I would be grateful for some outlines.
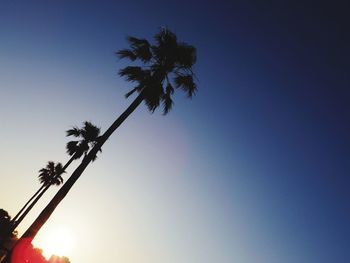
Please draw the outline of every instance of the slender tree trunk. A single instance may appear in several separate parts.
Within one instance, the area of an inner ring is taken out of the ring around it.
[[[76,154],[73,154],[73,155],[64,166],[62,169],[62,173],[65,172],[65,171],[72,162],[74,159],[75,161]]]
[[[42,185],[37,191],[26,203],[21,209],[15,216],[15,217],[12,218],[11,223],[14,224],[17,219],[18,218],[19,218],[22,213],[31,202],[42,190],[43,188],[44,190],[45,185]]]
[[[74,184],[79,178],[89,164],[94,158],[97,153],[103,145],[111,135],[127,118],[140,104],[143,100],[143,92],[141,92],[125,111],[120,115],[101,137],[99,141],[90,151],[83,159],[81,163],[72,174],[68,180],[64,184],[49,203],[40,214],[33,223],[22,236],[21,239],[26,238],[33,239],[41,228],[49,218],[61,201],[62,201]]]
[[[46,185],[43,185],[30,200],[31,201],[37,194],[37,196],[33,202],[30,205],[23,213],[23,214],[18,217],[18,216],[23,209],[16,215],[18,219],[16,220],[12,219],[13,222],[10,231],[11,234],[23,220],[25,217],[31,210],[34,206],[40,199],[43,195],[49,188],[52,185],[50,184]],[[62,169],[63,173],[65,171],[75,158],[75,155],[73,155],[64,166]],[[29,202],[29,200],[26,205],[24,206],[27,206]],[[39,191],[41,193],[38,195]]]
[[[26,216],[40,199],[44,194],[50,187],[51,186],[49,183],[48,185],[44,185],[44,187],[42,191],[40,193],[35,199],[29,206],[25,211],[18,219],[19,220],[15,221],[11,227],[10,233],[12,233],[23,220]]]
[[[15,216],[15,217],[12,218],[11,222],[13,225],[21,215],[26,208],[31,202],[45,187],[45,185],[42,185],[37,191],[27,202]],[[75,155],[73,155],[70,159],[65,165],[63,168],[63,170],[64,172],[67,168],[75,158]]]

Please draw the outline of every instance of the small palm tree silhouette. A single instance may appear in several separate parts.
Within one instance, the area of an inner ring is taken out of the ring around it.
[[[31,210],[39,200],[50,187],[54,185],[57,186],[61,185],[63,183],[63,179],[61,175],[65,172],[64,171],[62,164],[60,163],[55,164],[53,161],[49,161],[46,166],[46,167],[39,170],[39,176],[38,174],[39,181],[42,185],[36,193],[37,194],[35,199],[30,204],[24,212],[19,216],[18,216],[16,220],[12,219],[11,223],[12,223],[9,233],[12,233],[23,220],[25,217]]]
[[[45,168],[40,169],[39,171],[39,175],[38,177],[40,182],[45,186],[50,186],[54,185],[58,186],[63,183],[63,179],[61,175],[64,172],[62,164],[60,163],[55,164],[53,161],[49,161]]]
[[[97,143],[98,139],[99,139],[100,129],[91,123],[92,122],[85,121],[84,124],[83,128],[73,127],[73,128],[66,131],[67,136],[73,136],[80,139],[76,141],[72,141],[68,142],[66,146],[67,152],[71,157],[72,155],[72,160],[82,158],[80,157],[84,155],[86,156],[90,148],[94,147]],[[95,155],[94,160],[97,159]]]

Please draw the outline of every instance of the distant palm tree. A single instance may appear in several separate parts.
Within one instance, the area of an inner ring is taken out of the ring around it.
[[[86,121],[85,120],[83,128],[74,127],[66,131],[67,136],[73,136],[81,139],[77,141],[72,141],[68,142],[66,146],[67,152],[72,157],[66,165],[68,167],[72,160],[81,158],[82,155],[86,156],[90,148],[93,148],[97,143],[99,139],[100,132],[100,128],[97,127],[90,122]],[[96,154],[93,159],[94,161],[96,158]]]
[[[25,217],[48,189],[52,185],[60,185],[64,180],[60,176],[68,167],[72,162],[74,160],[81,158],[81,156],[86,155],[90,148],[96,145],[101,130],[90,122],[86,121],[85,120],[83,128],[74,127],[66,131],[66,136],[74,136],[80,139],[76,141],[72,141],[68,142],[66,146],[67,152],[71,157],[65,165],[60,167],[54,167],[54,162],[49,162],[47,166],[39,171],[39,180],[42,185],[39,189],[28,201],[11,221],[13,231],[22,222]],[[55,171],[59,173],[57,179],[52,179]],[[61,183],[59,179],[62,179]]]
[[[54,185],[58,186],[63,183],[63,179],[61,175],[65,172],[64,171],[62,164],[60,163],[55,164],[53,161],[49,161],[46,166],[46,167],[39,170],[39,177],[38,175],[39,180],[42,185],[39,190],[42,190],[36,192],[36,197],[34,200],[20,216],[15,220],[11,221],[12,225],[10,229],[11,232],[15,230],[20,223],[22,222],[25,217],[44,194],[50,187]]]
[[[196,90],[192,68],[196,61],[196,49],[192,46],[182,42],[178,42],[176,35],[167,29],[162,29],[159,33],[155,35],[155,45],[151,45],[147,40],[133,37],[127,38],[131,48],[121,50],[116,54],[121,58],[126,58],[139,64],[135,66],[128,66],[120,70],[119,74],[124,77],[129,81],[133,82],[137,85],[125,95],[128,97],[137,91],[138,95],[130,105],[114,122],[100,138],[97,144],[92,148],[69,178],[33,223],[21,237],[32,239],[48,219],[58,205],[64,198],[71,188],[81,175],[88,165],[95,157],[97,153],[110,136],[139,105],[144,101],[151,113],[162,104],[164,114],[167,114],[172,107],[173,103],[171,96],[174,94],[175,89],[181,89],[191,98]]]
[[[63,179],[61,175],[64,172],[62,164],[60,163],[55,164],[53,161],[49,161],[46,166],[46,167],[39,170],[39,177],[38,175],[39,180],[43,185],[47,187],[48,186],[54,185],[58,186],[63,183]]]

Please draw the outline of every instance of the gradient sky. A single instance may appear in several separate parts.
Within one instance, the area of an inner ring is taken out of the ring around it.
[[[65,152],[65,130],[88,119],[105,130],[130,102],[122,97],[131,86],[117,75],[117,71],[125,64],[114,56],[114,52],[126,46],[125,37],[129,35],[151,38],[161,26],[168,26],[180,39],[198,48],[198,62],[195,68],[198,79],[198,93],[191,102],[179,93],[172,112],[166,118],[158,111],[150,115],[143,104],[107,142],[97,161],[89,167],[40,233],[36,241],[40,246],[40,239],[60,226],[68,227],[76,237],[75,249],[68,255],[73,263],[115,262],[128,263],[330,263],[348,263],[350,259],[350,160],[350,59],[347,8],[338,1],[323,5],[303,1],[214,1],[207,3],[200,1],[30,1],[1,0],[0,5],[0,118],[1,125],[0,206],[14,215],[38,187],[37,172],[49,160],[65,162],[69,159]],[[51,191],[18,230],[22,233],[57,189]]]

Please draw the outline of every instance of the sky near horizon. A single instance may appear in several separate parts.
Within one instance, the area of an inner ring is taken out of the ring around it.
[[[195,69],[198,80],[198,92],[191,102],[180,92],[176,96],[174,108],[167,117],[158,110],[151,115],[142,104],[107,142],[97,160],[90,165],[38,235],[35,245],[43,246],[44,238],[62,227],[71,231],[75,244],[67,255],[73,263],[113,262],[132,263],[317,263],[348,263],[350,259],[350,160],[350,58],[346,4],[339,1],[328,5],[314,5],[307,1],[217,1],[210,3],[198,1],[17,1],[2,0],[0,4],[0,118],[1,125],[0,207],[14,215],[39,186],[36,173],[50,160],[65,162],[69,159],[65,152],[65,130],[88,119],[105,130],[132,100],[123,97],[131,86],[116,74],[125,63],[115,57],[114,52],[128,46],[124,38],[128,35],[151,39],[160,27],[166,26],[177,34],[179,39],[197,47],[198,59]],[[53,188],[18,230],[22,233],[57,190]],[[75,167],[70,167],[67,177]]]

